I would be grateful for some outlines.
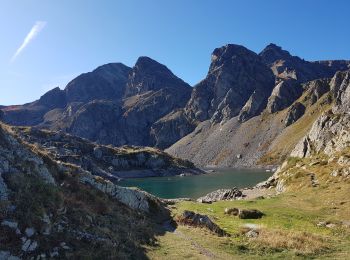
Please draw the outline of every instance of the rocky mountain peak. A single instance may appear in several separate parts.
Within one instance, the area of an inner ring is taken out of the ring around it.
[[[103,99],[112,100],[120,99],[123,95],[130,68],[120,63],[111,63],[99,67],[96,69],[94,71],[82,74],[71,81],[67,85],[65,89],[67,100],[67,102],[88,102],[97,99]]]
[[[66,103],[66,99],[65,92],[58,87],[55,88],[49,91],[42,96],[40,98],[37,103],[39,105],[44,106],[48,108],[61,108],[65,107]]]
[[[240,45],[229,44],[219,48],[215,49],[212,54],[211,63],[207,77],[202,81],[196,85],[186,109],[187,113],[198,120],[203,121],[211,118],[214,122],[218,122],[229,119],[239,114],[240,111],[254,92],[256,93],[249,103],[257,101],[257,96],[262,97],[263,101],[259,99],[259,105],[252,104],[245,107],[245,114],[244,118],[249,118],[259,112],[264,106],[264,104],[271,91],[274,84],[274,77],[271,71],[257,54]],[[254,113],[250,108],[254,107]]]
[[[96,68],[93,72],[107,79],[109,78],[113,78],[112,79],[117,76],[120,78],[124,78],[125,81],[128,77],[128,73],[130,72],[131,68],[121,63],[109,63],[104,65],[103,65]]]
[[[127,97],[135,95],[144,93],[148,91],[157,91],[166,88],[190,88],[190,86],[182,80],[176,76],[164,65],[148,57],[143,56],[139,57],[135,65],[130,73],[125,94]]]
[[[249,50],[243,46],[234,44],[228,44],[226,45],[215,49],[212,54],[211,59],[210,71],[214,70],[224,65],[228,65],[233,62],[237,62],[237,59],[241,58],[245,58],[247,56],[252,56],[256,55],[255,53]]]
[[[287,51],[282,49],[283,48],[273,43],[271,43],[265,47],[259,54],[259,55],[263,60],[266,64],[271,64],[278,60],[283,60],[288,59],[293,56]]]

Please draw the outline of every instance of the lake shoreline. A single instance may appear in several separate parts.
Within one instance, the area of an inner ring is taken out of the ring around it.
[[[240,169],[224,168],[226,169],[216,168],[213,172],[208,169],[204,170],[202,167],[204,174],[194,175],[157,177],[149,177],[124,179],[119,182],[119,185],[127,187],[136,187],[146,191],[160,198],[167,199],[187,198],[196,199],[206,194],[219,189],[231,189],[235,187],[244,191],[248,196],[252,196],[252,188],[259,183],[266,181],[273,173],[258,169]]]

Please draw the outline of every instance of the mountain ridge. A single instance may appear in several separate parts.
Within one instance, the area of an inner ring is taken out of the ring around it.
[[[350,61],[342,60],[315,61],[309,62],[291,54],[275,44],[269,44],[258,54],[240,45],[228,44],[213,51],[207,77],[192,87],[174,75],[167,67],[148,57],[139,57],[132,69],[120,63],[111,63],[100,66],[90,72],[82,74],[68,83],[64,90],[56,88],[46,93],[37,101],[21,106],[3,107],[3,122],[15,125],[27,125],[55,130],[60,130],[104,144],[121,145],[142,145],[159,147],[170,152],[177,151],[176,155],[190,160],[194,157],[186,158],[186,153],[180,152],[185,137],[191,144],[192,138],[198,149],[205,149],[205,141],[196,140],[197,133],[205,128],[209,135],[222,130],[221,126],[229,122],[236,122],[219,135],[231,135],[237,129],[244,129],[252,119],[257,126],[259,120],[273,115],[287,109],[289,119],[282,119],[274,125],[279,132],[286,127],[283,122],[288,121],[287,125],[294,124],[305,112],[300,104],[293,105],[307,90],[307,82],[321,78],[331,79],[337,70],[346,70],[350,68]],[[200,166],[211,165],[256,167],[255,163],[244,164],[233,162],[236,155],[242,154],[246,147],[242,147],[233,152],[225,151],[226,155],[221,151],[221,158],[231,157],[230,163],[222,165],[219,160],[208,159],[197,161]],[[313,97],[326,93],[323,87],[319,84]],[[260,157],[259,147],[250,158]],[[260,135],[270,135],[267,127]],[[240,147],[237,143],[233,143],[233,147]],[[278,133],[271,135],[277,137]],[[263,149],[265,153],[269,149]]]

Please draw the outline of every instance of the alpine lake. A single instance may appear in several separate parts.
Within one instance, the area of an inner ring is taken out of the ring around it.
[[[259,183],[268,179],[273,173],[262,170],[256,170],[224,169],[216,169],[209,173],[199,175],[183,176],[159,177],[138,178],[124,179],[118,183],[119,185],[127,187],[137,187],[150,193],[158,197],[167,199],[176,198],[190,198],[195,199],[213,191],[224,188],[231,188],[235,187],[240,188],[252,187]]]

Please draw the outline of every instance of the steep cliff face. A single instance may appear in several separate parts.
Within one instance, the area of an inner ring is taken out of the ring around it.
[[[270,113],[274,113],[278,111],[280,111],[291,105],[294,101],[300,97],[303,91],[301,84],[299,84],[296,80],[292,79],[286,79],[288,80],[283,80],[278,83],[274,88],[271,95],[268,100],[267,108]]]
[[[177,110],[172,112],[160,119],[152,125],[151,132],[151,136],[156,147],[162,148],[162,149],[166,148],[170,146],[183,137],[189,134],[195,129],[196,125],[192,119],[188,118],[186,114],[182,108],[181,110]]]
[[[338,151],[341,151],[350,146],[350,118],[349,114],[350,108],[350,71],[345,72],[338,72],[332,79],[330,83],[330,89],[335,101],[335,103],[331,111],[322,115],[313,125],[310,131],[298,144],[291,154],[291,156],[300,157],[308,157],[321,152],[325,153],[327,155],[331,155]]]
[[[259,103],[252,110],[246,109],[247,118],[257,115],[262,109],[270,94],[274,84],[274,78],[272,73],[262,61],[258,55],[242,46],[230,44],[216,49],[212,54],[212,60],[207,77],[195,86],[190,100],[186,107],[186,112],[190,117],[200,121],[204,121],[210,119],[214,122],[224,121],[238,115],[247,102]],[[246,108],[252,106],[247,104]],[[258,100],[255,96],[260,96]],[[259,93],[258,95],[253,93]]]
[[[246,167],[272,167],[283,162],[289,155],[296,145],[310,129],[319,116],[328,109],[332,103],[336,102],[336,96],[332,94],[330,84],[343,73],[337,75],[332,79],[323,79],[311,81],[304,84],[298,85],[302,90],[302,95],[295,100],[290,99],[291,105],[272,113],[270,105],[259,115],[244,122],[241,122],[239,116],[233,118],[225,123],[217,125],[212,125],[209,120],[199,124],[195,130],[191,133],[177,142],[166,150],[171,154],[184,158],[190,158],[194,163],[198,165]],[[270,101],[276,97],[272,94]],[[343,83],[339,83],[338,86],[343,86]]]
[[[126,96],[123,107],[123,115],[121,119],[121,127],[125,130],[126,144],[151,145],[156,145],[155,141],[151,138],[152,126],[155,123],[161,118],[174,110],[184,107],[190,97],[192,89],[189,85],[177,77],[167,68],[163,65],[147,57],[140,57],[130,75],[129,80],[127,85]]]

